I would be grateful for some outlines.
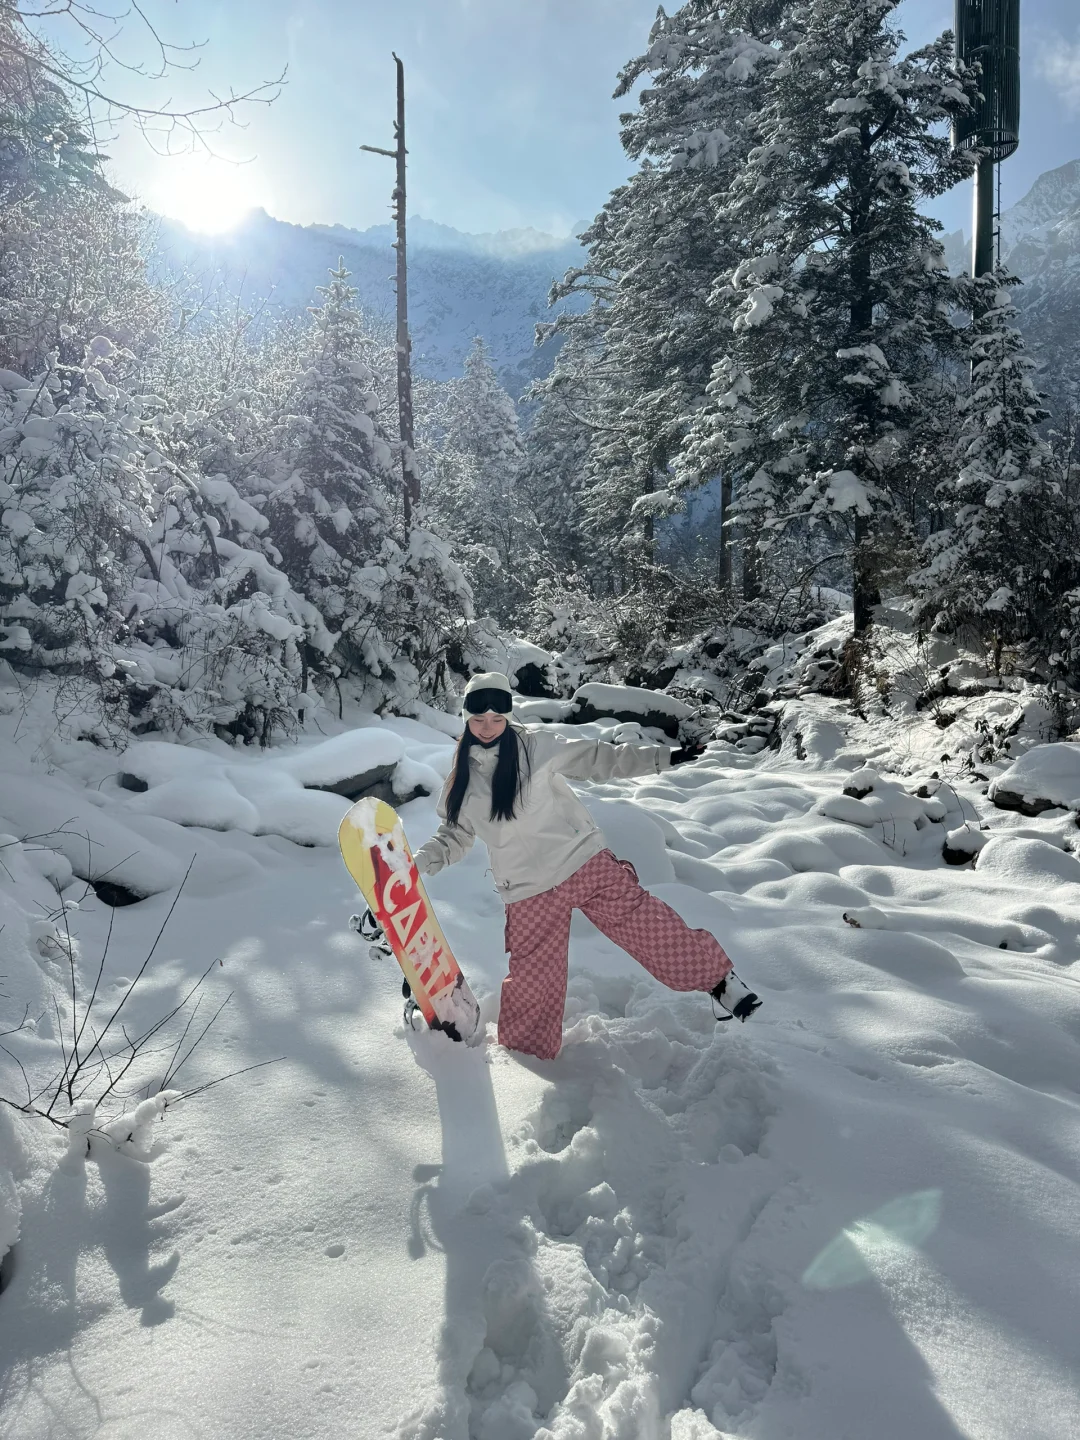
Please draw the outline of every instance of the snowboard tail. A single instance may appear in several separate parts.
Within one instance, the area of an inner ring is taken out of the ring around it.
[[[471,1041],[479,1032],[479,1008],[437,920],[408,845],[400,818],[388,803],[366,796],[351,807],[339,826],[339,843],[344,863],[357,884],[401,968],[415,1003],[430,1028],[442,1029],[453,1038]]]

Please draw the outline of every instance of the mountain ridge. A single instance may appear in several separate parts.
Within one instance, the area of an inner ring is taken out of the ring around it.
[[[535,325],[580,301],[565,301],[553,311],[547,304],[551,285],[585,256],[576,236],[558,237],[531,228],[474,234],[414,215],[409,220],[410,321],[417,374],[439,380],[459,373],[475,336],[484,338],[502,383],[516,398],[550,369],[558,349],[558,340],[535,346]],[[159,216],[163,269],[215,278],[234,289],[271,296],[271,308],[291,313],[310,305],[329,271],[343,258],[367,312],[389,323],[394,315],[394,228],[387,222],[359,230],[336,224],[299,225],[277,219],[259,208],[226,235],[203,235]],[[1040,366],[1040,382],[1057,405],[1073,405],[1080,394],[1080,158],[1040,174],[1024,196],[1001,215],[1001,262],[1024,282],[1014,292],[1022,328]],[[959,274],[970,266],[970,242],[962,230],[941,237],[950,269]]]
[[[464,232],[422,216],[410,215],[407,222],[408,230],[407,242],[410,249],[430,249],[496,256],[510,260],[522,256],[581,249],[575,235],[557,236],[528,227],[492,232]],[[389,221],[360,230],[337,224],[330,225],[316,224],[305,227],[331,238],[340,237],[355,243],[392,243],[396,238],[396,229]]]
[[[528,230],[473,235],[418,217],[410,221],[409,246],[410,325],[417,374],[441,380],[460,373],[475,336],[484,338],[501,381],[515,398],[551,367],[558,342],[535,346],[535,324],[558,313],[547,306],[550,285],[583,256],[579,242]],[[390,323],[395,311],[393,229],[388,223],[357,232],[343,226],[297,225],[256,209],[229,233],[196,233],[174,220],[157,216],[156,264],[169,275],[197,275],[202,282],[220,282],[232,291],[269,297],[271,311],[292,314],[312,304],[330,269],[343,259],[363,306],[370,314]]]

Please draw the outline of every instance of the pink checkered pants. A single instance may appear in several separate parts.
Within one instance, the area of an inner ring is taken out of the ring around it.
[[[509,972],[502,985],[498,1035],[501,1045],[545,1059],[554,1058],[561,1049],[571,915],[578,908],[604,933],[668,987],[680,991],[710,991],[732,969],[732,963],[714,936],[704,930],[693,930],[666,904],[641,887],[632,865],[604,849],[558,886],[506,906],[506,945],[509,952]]]

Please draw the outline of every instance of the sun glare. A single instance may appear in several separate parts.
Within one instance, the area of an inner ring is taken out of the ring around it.
[[[222,233],[234,229],[260,201],[254,192],[255,178],[251,166],[210,158],[184,157],[166,161],[149,203],[154,210],[179,221],[191,230],[207,233]]]

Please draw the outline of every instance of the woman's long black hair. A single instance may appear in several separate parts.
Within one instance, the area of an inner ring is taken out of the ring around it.
[[[498,742],[498,754],[491,784],[491,820],[509,820],[514,818],[516,804],[521,798],[524,785],[530,773],[530,765],[527,748],[511,725],[507,724]],[[458,743],[451,782],[446,801],[447,822],[456,826],[470,779],[469,749],[479,743],[466,724],[464,732]]]

